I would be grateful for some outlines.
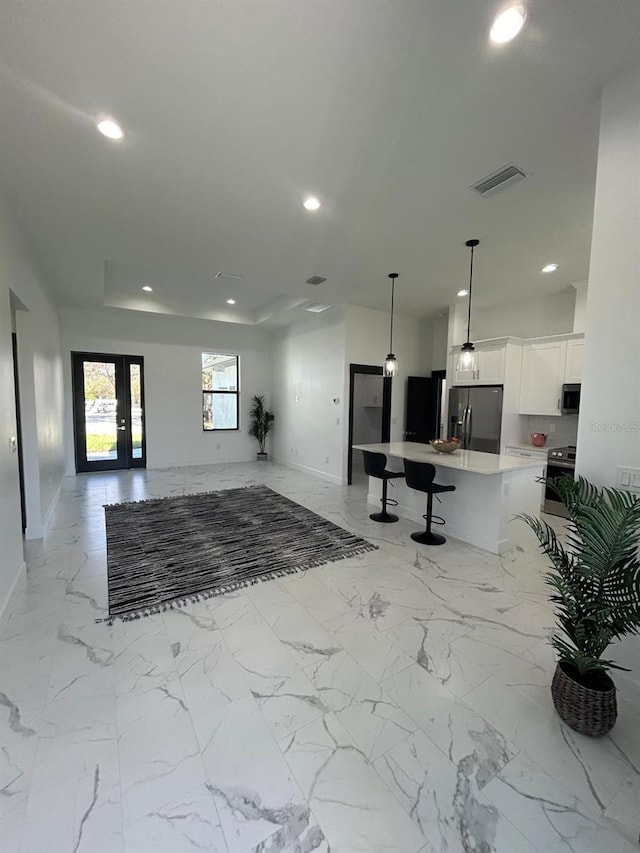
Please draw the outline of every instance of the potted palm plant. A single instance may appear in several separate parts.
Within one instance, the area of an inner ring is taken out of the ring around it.
[[[268,454],[265,449],[266,438],[271,429],[274,419],[274,415],[265,409],[264,402],[264,396],[256,395],[252,397],[252,407],[250,411],[250,423],[248,433],[258,441],[259,450],[256,457],[258,461],[268,461]]]
[[[550,638],[558,659],[551,690],[554,704],[560,716],[571,728],[585,735],[596,736],[606,734],[613,726],[617,717],[616,688],[609,674],[611,669],[625,669],[603,656],[610,643],[628,634],[640,634],[640,558],[639,554],[640,502],[634,494],[610,488],[600,489],[583,478],[562,477],[548,482],[567,508],[570,520],[565,545],[546,521],[524,514],[520,515],[536,535],[540,546],[552,564],[545,580],[553,591],[551,598],[557,609],[558,631]]]

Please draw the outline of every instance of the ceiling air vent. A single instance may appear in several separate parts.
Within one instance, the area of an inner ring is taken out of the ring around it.
[[[218,279],[223,279],[242,280],[245,276],[235,274],[227,273],[222,271],[218,271],[213,278]]]
[[[525,178],[526,174],[521,168],[514,164],[509,164],[474,184],[470,188],[475,190],[481,195],[486,198],[491,197],[503,191],[508,189]]]
[[[314,275],[307,279],[305,283],[312,285],[318,285],[326,281],[328,279],[322,276]]]
[[[313,313],[321,313],[329,309],[334,306],[325,304],[315,303],[310,303],[304,307],[304,310]]]

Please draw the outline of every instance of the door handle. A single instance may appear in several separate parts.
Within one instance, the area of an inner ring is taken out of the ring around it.
[[[127,430],[126,429],[126,426],[122,425],[123,426],[118,426],[118,430],[123,431]]]

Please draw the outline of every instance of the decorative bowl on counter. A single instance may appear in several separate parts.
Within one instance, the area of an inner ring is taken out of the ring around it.
[[[431,446],[438,452],[443,453],[451,453],[458,449],[461,443],[459,439],[455,438],[449,439],[435,439],[430,442]]]

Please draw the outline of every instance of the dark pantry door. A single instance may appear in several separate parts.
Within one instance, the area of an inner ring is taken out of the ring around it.
[[[143,357],[73,352],[72,360],[75,454],[77,472],[113,470],[146,467]]]

